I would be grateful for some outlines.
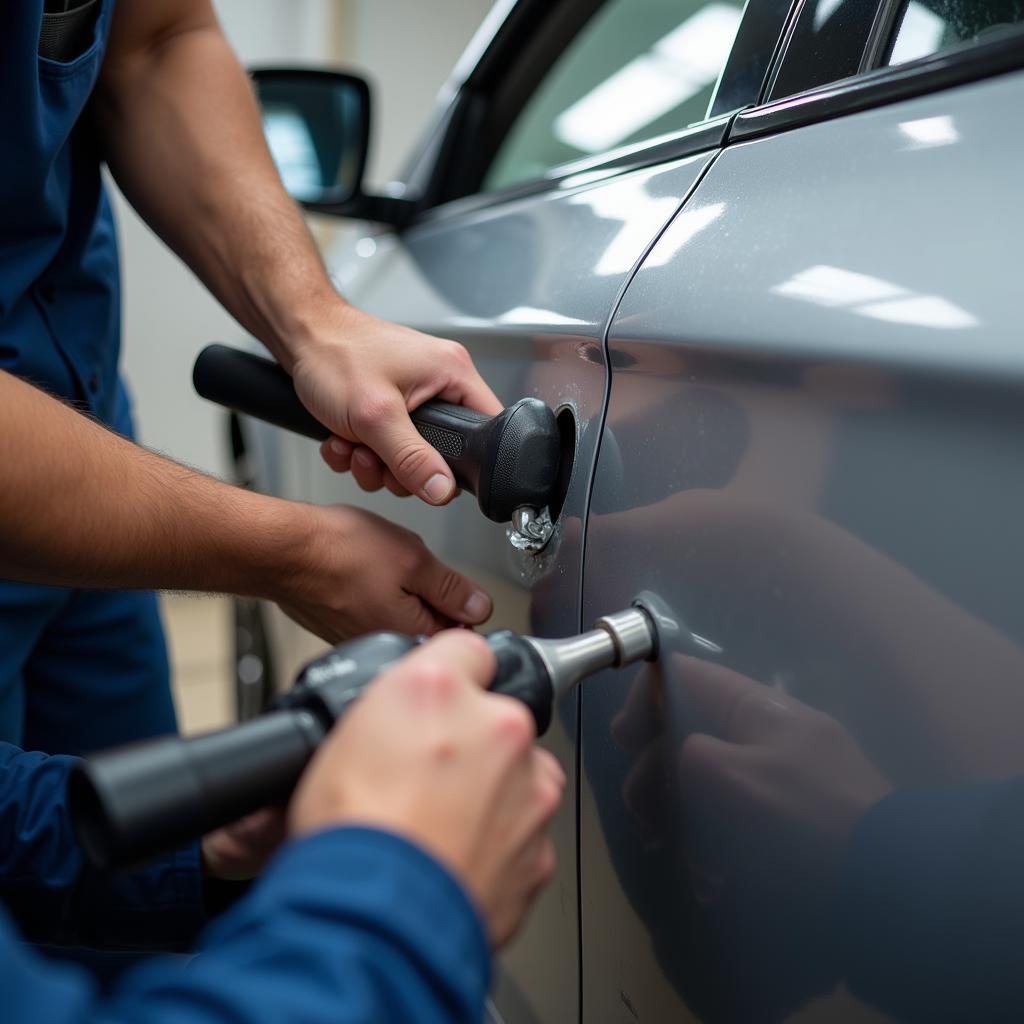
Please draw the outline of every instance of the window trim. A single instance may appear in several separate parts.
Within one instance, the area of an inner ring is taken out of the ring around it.
[[[593,175],[592,181],[722,147],[736,112],[718,115],[677,131],[556,166],[537,178],[505,189],[488,192],[474,191],[468,185],[465,170],[475,158],[473,147],[480,128],[489,114],[488,107],[505,69],[520,59],[536,35],[544,32],[559,8],[582,10],[594,0],[563,0],[555,5],[549,0],[521,0],[512,10],[453,100],[429,179],[419,200],[412,224],[500,204],[563,187],[567,181],[575,185],[580,175]],[[779,41],[800,0],[790,0],[785,16],[775,30],[775,39],[765,39],[772,52],[757,96],[763,94],[764,85],[779,53]],[[727,75],[735,71],[727,60],[715,89],[720,90]],[[742,32],[752,0],[746,0],[737,37]]]
[[[863,74],[883,66],[882,62],[887,58],[892,48],[897,21],[906,0],[882,0],[876,15],[875,22],[861,61],[859,73]]]
[[[758,96],[757,105],[764,104],[774,88],[776,79],[785,54],[788,49],[797,24],[802,14],[806,0],[793,0],[788,14],[776,43]]]
[[[703,122],[681,131],[607,152],[596,157],[587,157],[551,168],[544,176],[500,190],[470,193],[423,209],[415,218],[414,224],[432,222],[495,206],[503,205],[519,199],[605,180],[633,171],[724,147],[735,113]]]
[[[1024,25],[1016,31],[998,39],[980,43],[966,43],[914,61],[892,67],[876,68],[868,72],[740,112],[733,120],[726,143],[730,144],[780,132],[980,80],[1024,69]]]
[[[763,95],[766,102],[787,99],[792,95],[801,95],[812,90],[802,90],[798,93],[789,93],[784,96],[778,96],[776,92],[780,78],[789,65],[796,64],[804,55],[793,51],[794,38],[805,16],[812,16],[807,0],[799,0],[798,9],[787,26],[787,33],[777,61],[769,71],[769,84]],[[866,33],[858,62],[858,75],[863,71],[866,54],[870,48],[877,34],[880,20],[880,12],[893,0],[874,0],[874,12],[871,19],[871,23]],[[832,79],[828,84],[842,79]],[[813,88],[822,88],[825,86],[816,86]]]

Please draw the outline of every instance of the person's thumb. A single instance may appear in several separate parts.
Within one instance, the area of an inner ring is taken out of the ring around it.
[[[360,440],[375,451],[392,472],[398,483],[430,504],[441,505],[450,500],[456,492],[456,484],[451,470],[438,451],[421,436],[413,424],[407,411],[396,404],[393,414],[383,417],[361,430]]]
[[[478,625],[490,617],[493,605],[490,596],[469,579],[429,554],[423,561],[414,578],[405,585],[440,615],[464,625]]]

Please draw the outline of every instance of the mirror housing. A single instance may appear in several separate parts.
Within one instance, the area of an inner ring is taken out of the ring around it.
[[[400,198],[366,195],[362,187],[369,149],[371,106],[369,83],[357,76],[332,70],[301,68],[257,68],[249,70],[261,108],[265,137],[287,192],[307,210],[338,216],[374,221],[400,227],[409,221],[415,205],[412,201]]]

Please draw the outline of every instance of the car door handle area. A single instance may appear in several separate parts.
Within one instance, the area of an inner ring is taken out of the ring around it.
[[[560,473],[564,445],[555,412],[537,398],[523,398],[492,418],[465,407],[439,401],[427,401],[410,415],[421,436],[445,457],[459,487],[475,495],[482,513],[495,523],[509,522],[520,509],[538,517],[548,508],[564,474]],[[197,358],[192,374],[197,394],[222,406],[316,440],[325,440],[332,432],[307,411],[295,393],[290,376],[273,360],[219,344],[207,346]]]

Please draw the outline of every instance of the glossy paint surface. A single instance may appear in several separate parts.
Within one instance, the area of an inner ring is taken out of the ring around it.
[[[584,1022],[749,1021],[852,1022],[893,1020],[912,978],[897,971],[870,1002],[851,991],[842,946],[854,960],[879,936],[846,934],[838,903],[846,846],[864,814],[888,792],[933,787],[940,797],[960,785],[1024,774],[1024,574],[1020,572],[1024,515],[1024,357],[1019,270],[1024,260],[1024,208],[1018,199],[1024,144],[1006,119],[1024,106],[1024,76],[1013,75],[728,148],[720,155],[628,288],[608,335],[612,382],[587,531],[583,599],[585,620],[654,590],[680,623],[657,667],[598,676],[582,689],[581,903]],[[725,651],[710,660],[689,639],[691,630]],[[959,962],[936,963],[938,975],[959,970]],[[715,741],[686,745],[698,733]]]
[[[570,410],[576,424],[575,464],[555,537],[538,556],[517,551],[507,542],[505,528],[483,519],[472,496],[463,495],[446,509],[431,509],[416,500],[364,494],[350,479],[333,475],[320,461],[315,445],[294,438],[285,442],[301,469],[307,499],[319,502],[347,501],[373,510],[419,533],[438,556],[487,587],[496,600],[489,629],[510,628],[546,637],[579,632],[583,518],[607,386],[602,343],[611,314],[631,271],[693,186],[711,156],[704,155],[625,175],[603,183],[580,183],[482,212],[444,212],[400,236],[379,235],[358,240],[351,251],[337,250],[329,261],[343,294],[363,310],[466,344],[485,379],[506,404],[528,395],[539,397],[557,410]],[[570,796],[553,827],[560,867],[526,930],[503,959],[495,1003],[509,1022],[571,1022],[578,1017],[578,976],[575,805]],[[545,742],[561,760],[575,792],[576,701],[568,699]]]

